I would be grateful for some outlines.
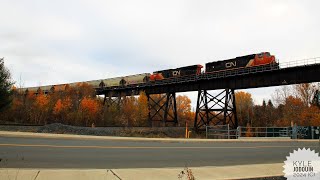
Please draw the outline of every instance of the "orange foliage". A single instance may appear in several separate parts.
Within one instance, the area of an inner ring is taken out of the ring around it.
[[[16,98],[14,98],[12,102],[12,104],[11,108],[14,110],[16,110],[22,107],[23,103],[22,101]]]
[[[146,94],[144,92],[140,92],[140,94],[137,100],[137,116],[136,114],[137,118],[137,125],[140,125],[145,126],[149,124],[147,124],[148,112],[148,100]]]
[[[300,107],[304,105],[301,99],[291,96],[290,95],[287,99],[286,97],[285,104],[288,105],[289,105],[293,107],[293,106],[296,107]]]
[[[63,105],[64,109],[70,109],[72,106],[72,102],[70,98],[71,97],[68,97],[63,101]]]
[[[176,98],[177,104],[177,110],[179,114],[180,112],[180,115],[184,116],[190,112],[191,112],[191,101],[189,97],[185,95],[181,96],[179,96]]]
[[[133,97],[126,97],[122,106],[122,120],[121,118],[122,123],[127,125],[128,126],[132,126],[136,124],[137,124],[138,120],[137,118],[137,114],[138,108],[136,104],[136,99]]]
[[[248,137],[253,137],[253,135],[250,124],[248,123],[247,123],[245,136]]]
[[[53,109],[53,114],[57,115],[58,114],[71,108],[72,104],[71,103],[71,99],[68,97],[63,101],[60,99],[59,98],[55,105]]]
[[[77,86],[77,88],[76,88],[78,92],[77,92],[79,96],[80,100],[81,99],[85,97],[93,98],[95,96],[95,92],[93,87],[87,83],[78,83]]]
[[[95,116],[99,110],[99,104],[96,100],[85,97],[85,99],[84,97],[80,104],[80,110],[87,113],[91,116]]]
[[[60,98],[56,103],[54,107],[53,112],[55,114],[59,114],[62,110],[62,106],[63,106]]]
[[[292,121],[294,124],[301,125],[302,123],[301,119],[299,119],[299,116],[304,108],[307,108],[304,103],[303,103],[301,99],[291,96],[290,96],[286,98],[284,108],[284,120],[286,124],[291,124]]]
[[[35,103],[36,106],[40,109],[46,109],[49,102],[49,100],[48,96],[47,96],[43,94],[38,94],[38,96],[36,96]]]
[[[177,106],[177,113],[180,125],[183,126],[184,126],[187,121],[188,123],[188,124],[190,127],[193,123],[195,115],[195,113],[191,112],[191,101],[189,97],[185,95],[181,96],[180,95],[176,98]]]
[[[299,116],[300,123],[299,124],[299,125],[306,126],[320,126],[320,110],[319,108],[315,106],[311,106],[310,108],[305,108],[301,113]]]
[[[236,103],[237,112],[238,120],[240,125],[245,125],[249,122],[252,117],[252,113],[253,101],[250,93],[245,92],[241,91],[235,93]]]

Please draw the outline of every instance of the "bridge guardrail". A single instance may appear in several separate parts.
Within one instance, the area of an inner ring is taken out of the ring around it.
[[[316,58],[311,58],[299,60],[286,62],[282,63],[279,63],[279,65],[281,69],[295,67],[305,66],[319,64],[320,62],[320,57],[314,57]]]

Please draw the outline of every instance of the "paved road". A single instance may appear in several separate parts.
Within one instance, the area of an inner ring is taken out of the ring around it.
[[[97,169],[104,168],[149,168],[172,167],[183,167],[187,165],[189,167],[212,166],[238,165],[251,164],[282,163],[291,152],[299,147],[309,147],[319,152],[320,148],[318,142],[298,142],[294,141],[290,142],[200,142],[160,142],[112,140],[87,140],[75,139],[27,137],[23,138],[19,137],[4,137],[0,136],[0,159],[1,157],[0,167],[13,168],[93,168]]]

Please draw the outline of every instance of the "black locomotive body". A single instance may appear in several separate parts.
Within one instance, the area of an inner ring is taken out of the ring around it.
[[[201,73],[201,70],[202,66],[200,65],[191,65],[193,66],[179,67],[181,68],[171,69],[163,70],[154,72],[153,74],[155,75],[157,74],[161,74],[164,79],[169,78],[183,76],[185,76],[199,74]]]
[[[255,58],[255,54],[250,54],[252,55],[248,55],[234,58],[235,59],[231,59],[207,63],[206,62],[205,69],[206,67],[205,72],[208,73],[217,71],[230,70],[228,69],[241,68],[248,67],[252,66],[252,62],[253,62]]]

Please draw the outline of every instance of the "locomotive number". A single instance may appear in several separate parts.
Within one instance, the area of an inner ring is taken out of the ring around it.
[[[176,70],[178,71],[172,71],[172,75],[175,76],[180,76],[180,70]]]
[[[232,62],[228,62],[225,64],[226,68],[236,67],[236,61]]]

